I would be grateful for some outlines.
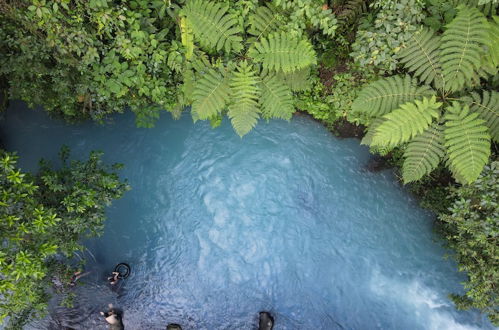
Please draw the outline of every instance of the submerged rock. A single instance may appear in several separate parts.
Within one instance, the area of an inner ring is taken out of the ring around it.
[[[259,330],[272,330],[273,328],[274,320],[270,313],[266,312],[260,312],[259,325]]]

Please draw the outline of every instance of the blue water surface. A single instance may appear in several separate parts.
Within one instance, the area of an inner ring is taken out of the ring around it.
[[[184,329],[255,329],[259,310],[268,310],[276,317],[275,329],[461,329],[492,328],[483,315],[476,312],[457,312],[446,294],[463,292],[459,283],[465,279],[452,261],[443,259],[445,252],[432,230],[432,215],[418,207],[417,203],[397,182],[391,171],[373,173],[364,169],[371,155],[354,139],[337,139],[318,123],[306,117],[295,116],[291,122],[277,121],[263,122],[241,140],[226,121],[218,129],[211,129],[205,121],[193,124],[187,113],[175,122],[166,112],[152,129],[136,128],[132,114],[115,115],[104,125],[90,123],[71,125],[49,118],[41,111],[27,110],[23,103],[13,103],[0,125],[3,140],[9,150],[17,150],[23,170],[35,171],[40,157],[55,161],[61,144],[70,145],[73,157],[85,159],[90,150],[103,150],[106,163],[119,162],[126,164],[121,176],[128,179],[133,189],[109,208],[105,234],[86,243],[88,251],[78,257],[86,259],[91,274],[82,280],[86,285],[77,287],[79,296],[74,309],[54,308],[50,318],[33,323],[29,328],[44,329],[65,326],[77,329],[105,329],[106,325],[97,313],[110,302],[124,310],[124,321],[127,329],[164,329],[168,322],[180,323]],[[128,262],[132,268],[132,275],[117,288],[110,288],[102,278],[119,262]]]

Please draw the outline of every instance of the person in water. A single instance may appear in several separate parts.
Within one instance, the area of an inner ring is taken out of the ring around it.
[[[105,317],[106,322],[110,325],[109,329],[114,330],[124,330],[124,326],[121,313],[120,313],[114,309],[112,303],[108,305],[110,311],[106,312],[102,312],[101,310],[100,314]]]
[[[273,329],[274,319],[269,312],[264,311],[259,313],[259,325],[258,330],[271,330]]]
[[[120,278],[120,273],[118,272],[113,271],[111,276],[107,278],[108,280],[111,285],[114,285],[118,283]]]
[[[74,286],[76,285],[76,281],[85,276],[89,274],[90,272],[81,273],[83,272],[81,271],[77,271],[71,276],[69,284],[70,286]]]
[[[173,323],[169,323],[171,324],[168,324],[166,330],[182,330],[181,326],[177,324]]]

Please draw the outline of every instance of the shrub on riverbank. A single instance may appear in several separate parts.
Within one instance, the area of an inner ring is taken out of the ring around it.
[[[115,199],[120,198],[129,186],[120,180],[116,172],[120,165],[108,166],[101,163],[101,153],[92,152],[88,160],[67,162],[68,150],[63,148],[61,155],[63,163],[61,169],[55,169],[45,162],[36,177],[24,172],[17,167],[17,155],[0,150],[0,237],[0,295],[2,299],[0,306],[0,322],[8,317],[10,327],[19,328],[33,317],[39,317],[46,312],[48,301],[55,285],[59,291],[66,292],[73,268],[62,260],[73,257],[74,253],[85,250],[79,241],[83,238],[96,236],[102,233],[105,218],[104,209]]]
[[[499,161],[495,161],[488,165],[478,179],[473,184],[449,188],[450,198],[453,202],[448,211],[439,215],[439,219],[443,222],[443,231],[449,246],[454,251],[453,255],[458,263],[459,270],[466,272],[468,279],[464,283],[465,295],[451,295],[458,308],[462,309],[477,308],[488,314],[489,318],[497,325],[499,324],[499,194]]]

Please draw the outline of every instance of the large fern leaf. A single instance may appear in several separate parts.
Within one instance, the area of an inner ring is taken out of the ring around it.
[[[196,82],[193,94],[194,101],[192,105],[192,110],[198,114],[199,119],[204,120],[212,117],[220,113],[226,106],[226,104],[229,99],[229,87],[225,78],[219,73],[212,69],[210,69]]]
[[[237,34],[241,32],[237,20],[232,14],[228,13],[228,8],[222,4],[203,0],[190,0],[182,10],[194,32],[196,38],[202,45],[206,45],[219,51],[223,49],[227,52],[232,50],[237,51],[242,50],[242,38]]]
[[[292,93],[288,86],[275,76],[268,76],[262,79],[261,89],[262,91],[261,104],[262,108],[262,117],[266,119],[274,118],[278,118],[287,120],[291,119],[294,110]]]
[[[404,154],[404,161],[402,169],[402,174],[404,183],[415,182],[435,169],[443,158],[445,154],[444,139],[441,125],[435,124],[425,130],[422,134],[418,135],[412,140],[408,144]]]
[[[487,162],[490,154],[490,136],[487,131],[488,130],[484,120],[478,118],[478,113],[470,112],[468,105],[461,106],[459,102],[454,101],[452,105],[447,108],[444,134],[449,166],[453,172],[455,177],[463,183],[470,183],[476,180]]]
[[[375,118],[369,125],[365,134],[360,143],[362,145],[366,145],[370,146],[376,130],[386,119],[382,117],[378,117],[380,118]]]
[[[499,92],[493,91],[484,91],[481,97],[478,93],[472,93],[471,98],[468,102],[472,111],[477,112],[482,119],[486,121],[491,136],[495,141],[499,142]]]
[[[192,58],[194,50],[194,38],[192,29],[190,24],[186,17],[181,17],[180,21],[181,39],[182,45],[184,46],[185,50],[185,57],[188,61]]]
[[[316,57],[312,45],[307,40],[298,38],[283,32],[279,34],[275,33],[270,35],[266,38],[262,38],[261,41],[254,43],[250,49],[248,55],[253,58],[256,62],[261,62],[265,70],[274,71],[282,71],[286,73],[305,68],[316,63]]]
[[[302,69],[289,73],[284,73],[280,71],[275,75],[286,84],[292,91],[297,92],[302,91],[309,90],[311,86],[311,80],[309,79],[310,73],[310,67],[305,67],[307,68]]]
[[[262,37],[264,37],[273,32],[279,29],[280,25],[276,9],[272,6],[260,6],[249,16],[250,28],[248,29],[248,33],[257,37],[257,41]]]
[[[232,75],[230,82],[231,96],[231,103],[229,106],[228,115],[235,130],[241,137],[249,132],[256,124],[259,117],[260,110],[258,106],[258,101],[260,94],[259,86],[260,80],[252,66],[248,65],[247,61],[243,61],[237,66],[236,70]]]
[[[381,116],[399,107],[401,104],[428,96],[435,95],[435,91],[426,85],[418,86],[417,80],[407,75],[405,77],[399,76],[394,76],[377,80],[361,90],[358,97],[354,101],[352,105],[352,111],[366,114],[371,117]]]
[[[434,81],[434,86],[439,89],[442,88],[443,81],[443,77],[439,61],[438,60],[439,54],[440,38],[436,36],[432,30],[425,27],[424,29],[412,35],[407,47],[400,52],[398,57],[408,71],[413,72],[415,76],[419,77],[420,81],[427,84],[432,84]]]
[[[482,60],[482,67],[489,75],[493,76],[498,73],[499,61],[499,16],[493,16],[492,20],[488,21],[489,28],[489,32],[490,44],[486,53]]]
[[[489,38],[487,21],[482,13],[475,8],[469,8],[462,6],[458,6],[458,15],[446,26],[447,28],[442,36],[440,48],[440,55],[439,60],[441,65],[444,78],[445,90],[452,91],[457,91],[463,88],[470,79],[472,79],[481,65],[481,59],[484,52],[484,46],[489,45]]]
[[[417,135],[421,133],[430,126],[434,118],[438,118],[440,114],[439,109],[442,103],[436,101],[435,96],[428,98],[424,97],[421,101],[417,100],[403,104],[397,109],[383,116],[385,120],[382,124],[377,127],[371,142],[371,146],[396,146],[402,143],[409,141]]]

